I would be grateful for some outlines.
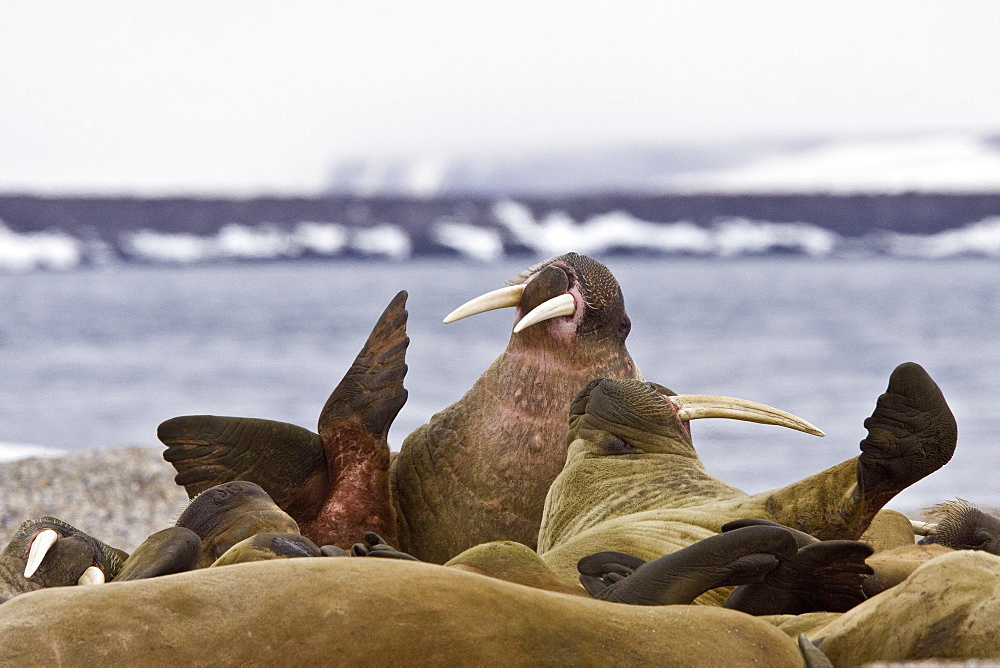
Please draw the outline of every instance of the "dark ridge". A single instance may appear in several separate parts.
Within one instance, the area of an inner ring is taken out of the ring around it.
[[[290,226],[305,221],[338,223],[360,228],[389,223],[407,231],[417,252],[437,252],[442,248],[431,240],[431,225],[445,216],[466,224],[497,227],[492,208],[498,197],[443,197],[423,199],[388,196],[367,198],[340,196],[310,198],[298,197],[214,198],[177,197],[46,197],[27,195],[0,195],[0,221],[19,233],[60,230],[81,239],[100,240],[113,244],[126,232],[144,229],[164,233],[187,233],[203,236],[213,234],[226,224]],[[599,214],[621,211],[647,221],[664,223],[686,220],[705,226],[720,218],[739,217],[772,222],[808,222],[848,238],[858,238],[882,231],[916,234],[929,234],[1000,215],[1000,194],[952,194],[908,193],[867,195],[798,194],[776,195],[669,195],[605,194],[565,197],[523,197],[516,200],[530,208],[536,217],[562,210],[579,222]]]

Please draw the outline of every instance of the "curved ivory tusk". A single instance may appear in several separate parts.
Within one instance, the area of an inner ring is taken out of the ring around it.
[[[442,321],[446,324],[469,316],[496,309],[516,306],[520,304],[521,297],[525,287],[524,283],[498,289],[482,295],[467,302],[448,314]]]
[[[86,585],[105,584],[105,576],[102,570],[95,566],[89,566],[80,577],[77,584],[80,585]]]
[[[927,536],[932,534],[937,528],[937,524],[933,523],[920,521],[911,519],[910,522],[915,534],[921,536]]]
[[[564,294],[554,297],[539,305],[521,319],[513,328],[513,332],[517,333],[533,325],[543,321],[557,317],[573,315],[575,312],[575,299],[569,292]]]
[[[50,548],[55,544],[59,537],[58,533],[51,529],[45,529],[37,534],[32,541],[30,546],[29,553],[24,573],[24,578],[30,578],[37,570],[43,561]]]
[[[727,418],[781,426],[819,436],[825,435],[821,430],[794,415],[766,405],[738,398],[709,395],[679,395],[665,397],[676,406],[678,417],[683,420],[706,418]]]

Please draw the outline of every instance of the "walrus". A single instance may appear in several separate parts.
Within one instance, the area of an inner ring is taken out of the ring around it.
[[[118,550],[54,517],[43,517],[25,520],[0,554],[0,603],[21,594],[50,587],[61,587],[82,584],[101,584],[114,578],[129,554]]]
[[[845,613],[815,613],[793,616],[759,617],[772,622],[791,637],[804,634],[820,648],[836,666],[853,666],[881,662],[962,659],[1000,659],[1000,636],[996,621],[1000,615],[1000,558],[984,551],[946,550],[941,554],[923,563],[898,585],[867,600]]]
[[[937,544],[957,550],[981,550],[1000,556],[1000,518],[983,511],[968,501],[960,498],[938,504],[927,510],[925,514],[937,521],[930,523],[926,537],[920,541],[924,544]]]
[[[177,520],[176,526],[189,529],[200,538],[200,548],[195,568],[203,568],[209,566],[235,545],[258,534],[267,533],[300,533],[297,524],[288,514],[281,510],[261,487],[251,482],[239,480],[227,482],[207,489],[192,500]]]
[[[864,423],[869,435],[861,442],[861,455],[778,490],[749,495],[708,474],[694,449],[688,424],[692,409],[683,407],[687,395],[677,395],[661,386],[636,380],[597,379],[588,384],[571,405],[566,466],[549,490],[537,546],[543,560],[564,577],[575,578],[577,561],[590,554],[608,550],[629,553],[647,562],[720,532],[727,522],[743,518],[767,519],[823,539],[857,540],[883,505],[899,491],[945,464],[954,452],[957,436],[955,421],[939,388],[919,365],[905,362],[892,371],[886,392],[878,398],[874,412]]]
[[[243,563],[276,559],[285,559],[321,556],[320,548],[307,538],[297,533],[291,532],[267,532],[255,534],[233,545],[214,561],[210,566],[212,568]]]
[[[198,534],[186,527],[173,526],[150,535],[130,554],[113,580],[119,582],[156,577],[190,570],[196,567],[201,551],[202,542]]]
[[[641,376],[624,343],[631,327],[618,281],[602,263],[571,252],[528,268],[503,288],[466,303],[444,319],[449,322],[490,309],[515,306],[515,327],[505,351],[498,357],[458,402],[439,412],[405,439],[390,471],[398,519],[400,548],[422,560],[441,563],[470,547],[493,540],[512,540],[535,548],[546,492],[565,462],[566,409],[581,387],[594,377],[637,378]]]
[[[722,532],[649,562],[627,554],[607,551],[585,557],[578,564],[581,582],[594,597],[609,601],[639,605],[660,605],[689,603],[708,590],[720,587],[737,586],[724,601],[724,607],[754,615],[801,614],[820,611],[845,612],[867,599],[863,585],[874,570],[864,562],[873,552],[871,545],[858,541],[835,540],[821,541],[805,533],[766,520],[744,519],[723,524]]]
[[[364,532],[373,531],[396,543],[396,517],[390,498],[388,430],[408,396],[402,384],[406,373],[405,352],[410,339],[406,336],[406,292],[401,290],[384,310],[350,369],[331,394],[319,415],[318,433],[288,423],[262,419],[203,415],[174,417],[160,424],[156,434],[167,447],[162,456],[178,470],[175,480],[193,498],[210,487],[233,480],[245,480],[258,484],[298,525],[298,531],[318,545],[335,545],[345,550],[363,540]]]
[[[431,663],[443,665],[757,665],[801,667],[803,660],[796,642],[769,622],[735,611],[704,606],[627,606],[531,588],[438,565],[393,559],[304,558],[272,560],[191,571],[174,575],[96,587],[51,589],[20,596],[0,607],[0,641],[7,663],[56,666],[60,660],[89,665],[113,663],[125,657],[134,664],[263,665],[277,664],[412,665]]]

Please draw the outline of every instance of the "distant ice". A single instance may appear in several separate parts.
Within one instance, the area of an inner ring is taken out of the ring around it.
[[[970,255],[1000,258],[1000,217],[992,217],[958,229],[948,230],[930,235],[915,235],[893,234],[890,238],[890,253],[895,256],[902,257],[933,259]]]
[[[373,227],[356,230],[349,246],[357,252],[368,255],[384,256],[394,259],[405,259],[411,255],[412,244],[408,235],[398,227],[386,224]]]
[[[687,221],[660,224],[641,220],[623,212],[614,212],[592,217],[577,225],[567,213],[554,212],[537,221],[527,206],[511,201],[503,201],[494,206],[494,215],[520,243],[532,248],[540,254],[549,256],[571,251],[594,255],[618,250],[643,251],[667,254],[683,254],[726,257],[782,251],[798,252],[817,257],[828,255],[833,251],[839,238],[836,234],[807,223],[777,223],[736,218],[721,220],[706,228]]]
[[[970,135],[947,134],[901,139],[831,141],[803,150],[786,150],[763,156],[740,165],[714,170],[669,175],[660,180],[663,190],[670,192],[731,192],[760,193],[777,192],[800,193],[818,192],[841,193],[874,193],[927,192],[1000,193],[1000,146]]]
[[[80,240],[60,232],[43,232],[19,234],[10,229],[0,220],[0,270],[15,272],[19,272],[43,269],[62,271],[73,269],[81,263],[82,247]]]
[[[501,236],[497,230],[464,223],[456,222],[450,219],[443,219],[436,222],[432,229],[432,236],[435,242],[445,247],[455,250],[465,256],[484,261],[492,261],[501,258],[504,252]]]
[[[347,246],[347,231],[345,226],[331,223],[301,222],[292,231],[285,231],[275,226],[247,226],[235,224],[225,225],[214,235],[204,237],[190,234],[172,234],[141,230],[126,235],[121,250],[127,255],[141,260],[159,263],[186,264],[231,259],[244,260],[294,258],[309,252],[324,256],[340,254]]]

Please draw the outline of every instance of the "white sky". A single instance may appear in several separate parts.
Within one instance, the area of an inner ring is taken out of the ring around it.
[[[301,2],[104,0],[53,2],[0,0],[0,190],[178,192],[319,191],[336,160],[357,157],[537,150],[636,143],[962,130],[998,132],[1000,121],[1000,2],[840,1],[549,2],[509,0]]]

